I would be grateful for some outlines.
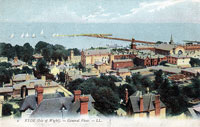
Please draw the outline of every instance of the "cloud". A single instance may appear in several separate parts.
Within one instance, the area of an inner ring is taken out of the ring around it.
[[[53,1],[44,0],[44,2],[40,2],[39,0],[35,0],[35,4],[32,0],[32,4],[30,4],[24,0],[19,0],[21,3],[19,8],[15,8],[18,4],[16,1],[14,5],[12,2],[3,1],[3,4],[0,0],[0,21],[9,22],[57,22],[66,23],[70,22],[77,23],[164,23],[169,22],[174,23],[172,22],[180,23],[184,22],[193,23],[200,23],[200,0],[146,0],[146,2],[140,2],[140,0],[136,1],[129,1],[123,2],[120,0],[115,0],[107,1],[101,0],[101,2],[96,1],[91,3],[91,1],[87,0],[83,2],[77,2],[61,0],[59,1]]]
[[[199,23],[200,19],[199,14],[200,16],[200,0],[164,0],[166,1],[162,1],[144,2],[140,3],[138,7],[130,9],[129,13],[124,14],[117,17],[115,17],[111,18],[110,22],[115,22],[128,23],[132,22],[133,23],[178,23],[186,23],[184,22],[191,23]]]
[[[106,19],[104,18],[109,16],[112,14],[110,13],[105,13],[104,14],[105,10],[102,6],[97,6],[99,7],[95,10],[97,11],[95,11],[91,14],[87,15],[82,15],[82,19],[87,22],[97,22],[95,23],[100,22],[105,22]]]

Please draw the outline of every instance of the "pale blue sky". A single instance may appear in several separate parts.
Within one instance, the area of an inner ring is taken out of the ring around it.
[[[0,22],[45,22],[68,23],[68,22],[75,23],[200,23],[200,0],[0,0]]]

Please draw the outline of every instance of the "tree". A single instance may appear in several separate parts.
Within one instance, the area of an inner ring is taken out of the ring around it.
[[[2,63],[1,61],[0,66],[6,68],[10,68],[12,66],[11,63],[3,62]]]
[[[47,64],[45,60],[43,59],[42,59],[38,60],[38,62],[36,64],[36,65],[37,72],[38,70],[40,74],[45,74],[49,73],[49,69],[47,68]]]
[[[155,77],[155,81],[154,82],[156,90],[161,84],[163,84],[165,76],[164,75],[163,71],[161,70],[154,72]]]
[[[8,116],[12,114],[11,112],[13,111],[13,106],[10,104],[9,103],[5,103],[4,105],[3,103],[2,112],[3,117],[4,116]]]
[[[60,74],[58,76],[58,80],[62,83],[66,82],[65,81],[65,73],[64,72],[60,72]]]
[[[72,93],[74,89],[75,90],[79,90],[78,89],[82,91],[82,94],[92,94],[92,95],[96,102],[95,101],[95,106],[97,110],[106,115],[113,113],[119,106],[119,93],[117,85],[116,87],[114,82],[117,81],[117,78],[112,76],[102,76],[99,78],[90,78],[86,80],[80,79],[75,80],[69,83],[67,87]]]
[[[32,46],[28,43],[25,43],[23,46],[23,53],[22,60],[25,62],[29,62],[30,63],[32,61],[33,57],[32,57],[34,50]]]
[[[119,98],[116,93],[114,93],[112,89],[108,87],[103,87],[99,88],[97,91],[93,91],[92,94],[93,98],[94,96],[95,102],[95,108],[102,113],[106,115],[110,115],[114,113],[114,111],[118,109],[119,107]]]
[[[194,67],[200,66],[200,59],[195,58],[191,58],[190,61],[191,66]]]

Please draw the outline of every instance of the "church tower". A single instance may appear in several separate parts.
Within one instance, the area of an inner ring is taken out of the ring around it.
[[[171,38],[169,44],[174,44],[173,38],[171,33]]]

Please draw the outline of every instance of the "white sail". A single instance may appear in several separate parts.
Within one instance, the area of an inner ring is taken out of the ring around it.
[[[44,33],[43,28],[40,33],[42,36]]]
[[[25,37],[29,37],[29,34],[27,32]]]
[[[52,33],[52,37],[55,37],[56,36],[55,32],[53,35]]]
[[[22,33],[21,38],[24,38],[24,33]]]
[[[14,38],[14,34],[12,34],[11,33],[10,38]]]
[[[37,36],[34,34],[32,34],[32,38],[35,38]]]

